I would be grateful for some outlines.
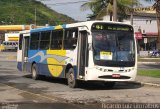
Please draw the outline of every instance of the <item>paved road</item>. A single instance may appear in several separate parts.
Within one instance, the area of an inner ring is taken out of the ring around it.
[[[27,73],[17,71],[16,66],[16,62],[6,62],[1,61],[0,64],[0,103],[9,102],[19,103],[14,105],[25,108],[26,106],[27,105],[35,107],[34,109],[39,107],[43,107],[43,103],[47,103],[48,108],[52,107],[53,106],[59,108],[61,108],[59,106],[65,107],[67,109],[71,108],[86,109],[91,108],[93,109],[102,108],[102,103],[118,103],[116,102],[125,103],[160,103],[159,98],[160,100],[160,88],[144,86],[140,85],[142,84],[126,83],[120,83],[116,85],[113,89],[109,89],[104,86],[100,83],[81,83],[80,87],[75,89],[69,88],[66,84],[66,80],[62,79],[56,79],[45,77],[40,80],[35,81],[31,79],[29,74]],[[2,104],[3,107],[6,104]]]
[[[160,69],[160,64],[138,64],[138,69]]]
[[[64,79],[56,79],[45,77],[41,78],[41,80],[37,80],[37,81],[31,79],[30,75],[26,72],[19,72],[16,67],[16,63],[14,58],[17,54],[13,52],[14,53],[0,53],[0,109],[3,108],[3,109],[8,106],[16,106],[20,109],[30,108],[37,109],[42,108],[49,109],[53,107],[55,108],[53,109],[58,109],[62,108],[71,109],[77,108],[78,109],[101,109],[103,103],[156,103],[160,103],[159,98],[160,100],[160,88],[154,87],[142,86],[141,84],[127,83],[118,83],[113,89],[109,89],[104,86],[100,83],[81,83],[80,87],[75,89],[73,89],[69,88],[66,84],[66,80]],[[142,69],[151,68],[160,68],[159,65],[141,65],[137,66]],[[10,104],[5,104],[6,102]]]

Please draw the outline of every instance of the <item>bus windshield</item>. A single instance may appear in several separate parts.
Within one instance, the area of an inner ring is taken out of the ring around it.
[[[113,66],[118,67],[116,66],[129,67],[134,66],[135,60],[135,45],[134,40],[133,31],[127,30],[123,28],[124,29],[120,29],[118,26],[119,29],[103,29],[107,27],[102,26],[104,27],[99,27],[102,29],[96,29],[92,30],[93,44],[93,49],[94,61],[96,65],[107,66]]]

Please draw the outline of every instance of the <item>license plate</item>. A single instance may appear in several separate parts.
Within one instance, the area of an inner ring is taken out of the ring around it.
[[[112,74],[112,77],[115,78],[120,78],[121,77],[120,74]]]

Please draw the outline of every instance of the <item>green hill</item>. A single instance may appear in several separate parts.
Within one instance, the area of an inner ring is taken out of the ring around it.
[[[35,22],[35,14],[36,16],[36,24],[39,25],[46,25],[44,24],[55,25],[65,23],[71,23],[75,21],[71,18],[67,16],[56,12],[52,10],[45,5],[38,1],[32,0],[0,0],[0,25],[8,25],[13,24],[11,25],[22,24],[34,24]]]

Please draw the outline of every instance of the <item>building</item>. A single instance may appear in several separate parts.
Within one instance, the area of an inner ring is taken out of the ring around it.
[[[158,35],[158,31],[157,20],[156,13],[148,13],[140,12],[136,12],[134,13],[133,14],[133,24],[135,32],[135,36],[137,40],[137,43],[138,51],[151,51],[157,49],[157,43]],[[124,21],[124,22],[128,22],[129,24],[130,20],[131,19],[127,19],[125,20]]]
[[[138,51],[151,51],[157,49],[158,32],[157,18],[156,11],[151,9],[149,9],[149,11],[144,10],[149,8],[144,8],[146,9],[142,10],[143,8],[138,9],[140,10],[135,10],[135,12],[133,14],[133,25],[135,32],[135,36],[137,40],[137,45]],[[123,20],[123,22],[130,24],[131,21],[130,16],[129,14],[128,17],[128,18]],[[103,20],[105,20],[109,21],[110,19],[111,18],[107,15],[108,16],[103,17]]]

